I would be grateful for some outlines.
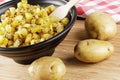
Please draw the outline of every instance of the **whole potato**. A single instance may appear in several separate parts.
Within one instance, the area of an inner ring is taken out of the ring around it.
[[[48,56],[44,56],[46,57],[42,57],[36,60],[29,66],[28,70],[30,74],[31,77],[33,77],[33,80],[60,80],[66,72],[66,68],[62,60],[56,57]]]
[[[88,39],[88,40],[79,41],[77,45],[75,46],[74,53],[75,57],[79,60],[83,62],[91,63],[95,63],[103,60],[107,58],[114,52],[114,48],[112,44],[110,42],[106,41],[92,39]]]
[[[85,22],[85,27],[88,34],[90,38],[102,40],[108,40],[112,38],[116,35],[117,30],[117,26],[116,23],[111,16],[105,13],[101,12],[94,12],[90,14],[86,17]]]

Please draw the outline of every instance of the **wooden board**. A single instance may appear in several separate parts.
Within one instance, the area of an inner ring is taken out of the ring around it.
[[[79,40],[87,39],[87,35],[84,26],[84,21],[82,20],[76,20],[76,21],[73,27],[65,39],[60,43],[56,49],[54,55],[52,56],[56,56],[62,59],[66,66],[67,70],[67,71],[62,80],[120,80],[120,25],[118,25],[118,32],[116,36],[111,40],[110,41],[115,47],[115,53],[108,59],[98,63],[94,64],[86,64],[81,62],[74,58],[74,47]],[[28,65],[23,65],[15,63],[12,59],[2,56],[0,56],[0,80],[31,80],[31,79],[27,71],[27,68],[30,66]]]

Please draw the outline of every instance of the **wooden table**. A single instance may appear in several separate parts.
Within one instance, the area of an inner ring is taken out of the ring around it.
[[[108,59],[98,63],[94,64],[86,64],[81,62],[74,58],[74,47],[79,40],[82,40],[87,39],[87,35],[84,26],[84,20],[76,20],[76,21],[73,27],[65,39],[60,43],[56,49],[54,55],[52,56],[56,56],[62,59],[66,66],[67,70],[66,74],[65,75],[62,80],[120,80],[120,25],[118,25],[118,32],[116,36],[111,40],[110,41],[115,47],[115,51],[113,55]],[[6,57],[0,56],[0,80],[31,80],[31,79],[27,71],[27,68],[30,66],[28,65],[23,65],[15,63],[12,59]]]

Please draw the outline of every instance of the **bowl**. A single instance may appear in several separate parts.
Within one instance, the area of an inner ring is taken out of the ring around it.
[[[36,59],[40,57],[47,56],[51,56],[53,54],[56,47],[60,42],[64,40],[64,38],[65,38],[72,27],[76,19],[77,15],[76,8],[74,7],[72,7],[69,12],[68,15],[68,16],[70,20],[69,24],[66,26],[64,30],[51,38],[42,42],[32,45],[22,47],[14,48],[0,48],[0,55],[5,56],[11,58],[16,62],[22,64],[29,64]],[[28,0],[28,3],[33,5],[38,4],[42,6],[47,6],[52,4],[56,6],[57,7],[61,5],[67,4],[66,3],[66,1],[64,0]],[[13,6],[16,7],[18,2],[21,0],[13,0],[8,2],[7,2],[1,5],[0,6],[0,15],[4,13],[7,9]]]

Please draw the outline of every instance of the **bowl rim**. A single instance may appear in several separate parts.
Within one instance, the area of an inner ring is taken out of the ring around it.
[[[46,40],[42,42],[41,42],[31,45],[18,47],[8,48],[9,47],[3,48],[5,47],[0,47],[0,51],[5,51],[5,50],[9,51],[20,50],[29,48],[30,49],[31,48],[32,50],[32,48],[41,46],[53,41],[61,36],[65,33],[72,28],[73,24],[74,24],[77,17],[77,11],[75,6],[73,6],[70,10],[73,14],[73,18],[71,15],[71,19],[69,23],[64,29],[64,30],[57,34]],[[18,2],[21,0],[11,0],[13,1],[9,1],[4,3],[0,5],[0,7],[4,6],[13,2]],[[66,3],[68,2],[64,0],[60,0],[63,1],[65,3]],[[57,1],[58,0],[56,0],[56,1]]]

